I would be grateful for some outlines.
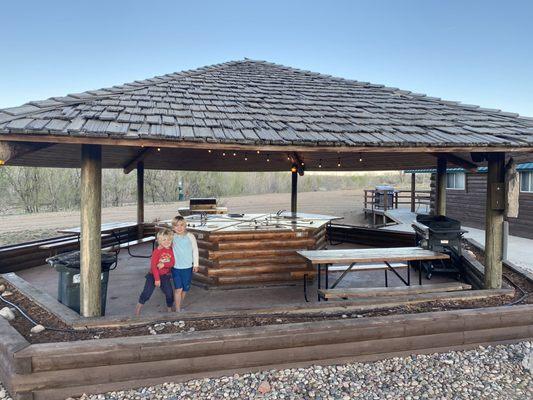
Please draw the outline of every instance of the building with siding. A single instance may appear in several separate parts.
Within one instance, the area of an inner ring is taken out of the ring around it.
[[[450,217],[460,220],[462,225],[480,229],[484,229],[485,223],[486,191],[486,167],[480,167],[474,172],[469,172],[461,168],[448,168],[446,183],[446,214]],[[519,213],[518,218],[508,218],[510,234],[533,239],[533,162],[518,164],[520,192],[519,197]],[[410,173],[431,173],[431,210],[434,211],[435,187],[435,169],[417,169],[404,171]]]

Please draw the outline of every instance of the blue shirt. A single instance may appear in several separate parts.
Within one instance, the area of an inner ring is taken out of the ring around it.
[[[179,269],[183,269],[192,268],[193,264],[192,244],[190,240],[186,234],[182,236],[177,234],[173,235],[173,242],[172,246],[174,254],[175,262],[173,268]]]

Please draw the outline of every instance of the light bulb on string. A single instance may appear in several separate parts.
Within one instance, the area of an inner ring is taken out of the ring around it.
[[[212,150],[210,149],[208,149],[208,153],[212,153]]]
[[[359,154],[359,162],[362,162],[363,160],[362,156],[363,155]]]
[[[222,156],[226,156],[226,153],[224,152],[223,151]]]
[[[322,168],[322,160],[320,159],[319,161],[318,168]]]
[[[339,167],[340,169],[341,165],[341,161],[339,157],[337,165],[337,167]]]
[[[270,162],[270,157],[268,154],[267,157],[266,161],[269,162]]]
[[[245,152],[244,159],[246,162],[248,159],[247,155]]]

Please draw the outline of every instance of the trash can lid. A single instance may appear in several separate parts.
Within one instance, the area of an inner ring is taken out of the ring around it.
[[[80,251],[73,251],[60,254],[46,259],[46,262],[50,264],[53,267],[66,267],[76,269],[80,269]],[[116,255],[105,252],[101,252],[101,264],[104,266],[109,266],[116,262]]]

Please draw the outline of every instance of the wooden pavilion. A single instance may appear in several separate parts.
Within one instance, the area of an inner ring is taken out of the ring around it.
[[[533,120],[509,113],[444,100],[385,86],[338,78],[260,61],[245,60],[225,63],[112,87],[27,103],[22,106],[0,110],[0,164],[24,166],[81,168],[81,314],[88,317],[100,314],[101,184],[101,168],[122,168],[126,174],[136,169],[138,176],[138,222],[143,223],[143,169],[242,171],[292,171],[293,189],[292,209],[296,211],[296,192],[297,176],[307,170],[335,170],[354,171],[399,170],[437,167],[437,212],[445,214],[445,174],[447,166],[452,165],[470,170],[487,165],[486,252],[485,287],[496,288],[501,286],[502,250],[502,227],[504,212],[504,162],[506,153],[513,153],[516,159],[533,152]]]

